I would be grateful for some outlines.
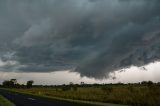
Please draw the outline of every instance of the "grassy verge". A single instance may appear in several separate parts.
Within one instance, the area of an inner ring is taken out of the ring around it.
[[[15,105],[2,96],[0,94],[0,106],[15,106]]]
[[[31,93],[22,91],[20,91],[17,89],[6,89],[8,90],[19,93],[27,94],[36,96],[43,97],[51,99],[59,100],[73,103],[80,104],[87,106],[130,106],[128,105],[124,105],[109,103],[105,103],[99,102],[89,101],[77,100],[69,99],[58,97],[49,96],[36,94]]]

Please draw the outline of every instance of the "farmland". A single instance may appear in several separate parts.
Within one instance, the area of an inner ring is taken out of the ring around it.
[[[117,84],[97,85],[76,85],[72,84],[74,85],[70,85],[50,86],[34,86],[31,88],[10,88],[10,90],[18,92],[41,96],[45,97],[54,98],[58,98],[74,100],[90,101],[94,102],[107,103],[121,104],[125,105],[140,106],[159,106],[160,104],[159,99],[160,101],[160,86],[155,84]]]

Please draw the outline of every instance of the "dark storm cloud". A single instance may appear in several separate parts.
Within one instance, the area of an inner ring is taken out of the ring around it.
[[[1,70],[9,71],[28,72],[47,72],[64,70],[68,70],[79,72],[82,76],[86,76],[98,78],[101,78],[118,69],[129,67],[132,65],[139,66],[160,60],[160,11],[160,4],[159,0],[80,0],[41,0],[37,1],[37,0],[28,1],[16,0],[13,1],[9,0],[0,0],[0,50],[1,65],[0,63]]]

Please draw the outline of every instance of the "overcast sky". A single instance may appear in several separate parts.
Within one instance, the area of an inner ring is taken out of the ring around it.
[[[118,81],[127,82],[132,82],[146,80],[160,81],[156,76],[160,73],[157,65],[160,58],[160,0],[13,0],[1,0],[0,3],[0,78],[1,82],[7,78],[17,78],[23,82],[24,80],[33,79],[37,81],[37,85],[43,82],[46,84],[61,83],[67,83],[73,80],[76,82],[85,81],[91,83],[98,82],[96,83],[107,82],[114,82]],[[112,80],[111,74],[118,79]],[[149,68],[143,68],[143,66],[147,67]]]

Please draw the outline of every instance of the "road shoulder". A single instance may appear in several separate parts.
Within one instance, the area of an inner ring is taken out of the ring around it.
[[[0,96],[0,106],[16,106],[14,104],[7,99],[1,95]]]

